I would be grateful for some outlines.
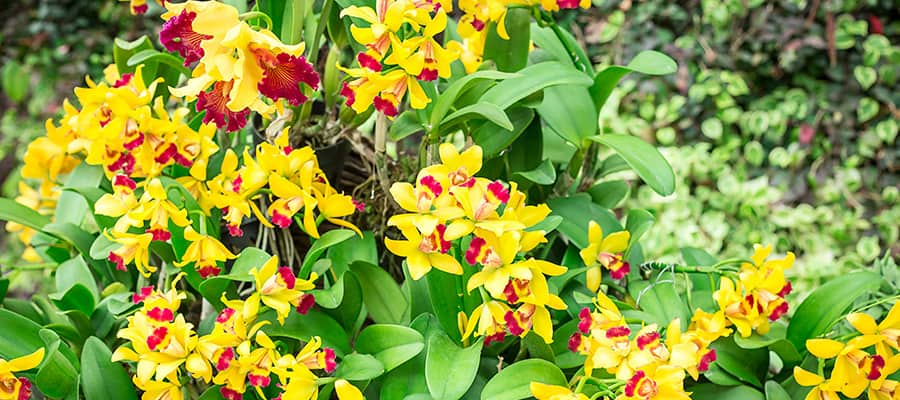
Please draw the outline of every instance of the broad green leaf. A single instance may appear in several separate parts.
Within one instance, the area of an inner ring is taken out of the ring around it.
[[[100,300],[99,292],[97,288],[97,284],[90,270],[84,260],[83,256],[79,255],[59,265],[55,273],[56,293],[64,293],[77,284],[81,284],[88,290],[95,302]]]
[[[527,97],[548,87],[560,85],[572,85],[589,86],[591,82],[590,78],[571,67],[558,62],[544,62],[532,65],[518,71],[520,77],[504,80],[487,91],[482,97],[481,101],[495,104],[503,110]]]
[[[321,237],[314,242],[308,251],[301,267],[298,277],[302,279],[308,279],[312,266],[326,250],[330,247],[340,243],[354,236],[356,232],[346,229],[338,229],[325,232]]]
[[[537,110],[542,119],[556,132],[568,141],[577,147],[583,147],[584,139],[597,133],[598,127],[598,113],[591,105],[591,97],[586,87],[575,85],[560,85],[551,87],[545,88],[543,101]]]
[[[522,340],[520,344],[525,346],[530,357],[533,358],[543,359],[550,362],[555,362],[555,354],[552,348],[534,331],[530,331]]]
[[[509,146],[530,126],[535,114],[532,109],[521,107],[518,107],[508,110],[509,119],[512,121],[513,129],[509,130],[503,128],[493,123],[489,122],[482,125],[473,131],[471,135],[475,143],[482,147],[483,153],[486,159],[494,156],[498,154]]]
[[[335,372],[335,377],[355,381],[370,380],[382,375],[385,371],[384,367],[374,356],[367,354],[351,353],[341,359]]]
[[[311,8],[313,2],[306,0],[287,0],[283,6],[283,16],[280,22],[281,41],[287,44],[297,44],[302,40],[301,33],[303,30],[303,24],[306,14]],[[273,9],[272,12],[277,12],[277,9]],[[273,24],[276,22],[273,15]],[[263,5],[262,1],[257,4]],[[271,1],[267,1],[270,3],[275,4]]]
[[[573,67],[575,66],[565,46],[550,27],[541,27],[535,22],[531,22],[531,34],[534,45],[550,54],[558,61]]]
[[[503,110],[494,104],[481,102],[464,107],[448,115],[445,119],[441,121],[439,131],[443,136],[452,132],[449,128],[455,125],[477,116],[480,116],[502,128],[508,130],[513,130],[514,126]]]
[[[453,400],[461,398],[471,385],[478,371],[483,341],[479,340],[467,348],[461,348],[445,334],[437,333],[429,337],[425,365],[425,375],[429,392],[435,400]]]
[[[778,382],[772,381],[767,381],[765,384],[765,390],[766,400],[791,400],[790,396],[787,392]]]
[[[18,223],[31,229],[40,230],[46,225],[50,223],[50,218],[37,212],[32,209],[10,199],[0,198],[0,220],[8,221]]]
[[[456,80],[442,92],[434,102],[434,106],[432,110],[431,117],[429,122],[431,127],[437,127],[447,114],[456,101],[459,95],[473,84],[485,80],[500,80],[522,76],[514,73],[508,73],[497,71],[485,70],[466,75]]]
[[[768,350],[763,348],[757,349],[743,349],[737,346],[732,338],[728,338],[722,338],[714,342],[710,347],[716,351],[717,358],[715,362],[718,366],[747,384],[750,384],[756,387],[762,387],[762,380],[767,372],[769,360],[769,354]]]
[[[5,64],[0,72],[0,80],[0,89],[15,103],[21,102],[25,97],[28,91],[30,73],[18,63],[14,60],[6,60]]]
[[[628,211],[626,222],[626,230],[630,233],[629,248],[639,241],[642,236],[651,228],[655,220],[654,216],[644,209],[639,209],[635,208]]]
[[[655,147],[634,136],[614,134],[597,135],[589,138],[612,149],[625,160],[638,175],[656,192],[664,196],[672,194],[675,188],[675,177],[670,165]]]
[[[390,371],[417,355],[425,348],[424,337],[414,329],[398,325],[376,324],[367,327],[360,333],[356,341],[356,351],[361,353],[370,354],[380,361],[386,371]]]
[[[501,37],[498,32],[499,28],[496,23],[491,22],[488,27],[488,31],[484,44],[484,59],[494,61],[499,71],[512,72],[521,70],[527,64],[530,45],[530,31],[531,11],[526,8],[509,8],[501,22],[504,22],[508,38]]]
[[[567,381],[565,375],[557,366],[550,362],[540,359],[529,359],[514,363],[505,367],[486,384],[481,394],[481,400],[518,400],[532,397],[530,386],[531,382],[538,382],[552,385],[567,386]]]
[[[684,300],[668,277],[664,276],[655,281],[641,281],[629,282],[628,291],[635,300],[639,309],[644,311],[656,318],[656,322],[662,327],[667,326],[673,319],[680,318],[682,329],[686,329],[687,325],[691,318],[692,314]]]
[[[748,386],[741,386],[725,387],[712,384],[702,384],[690,387],[691,394],[691,398],[695,400],[720,400],[724,399],[731,400],[766,400],[765,396],[756,389]]]
[[[547,204],[551,209],[553,214],[563,218],[562,222],[557,229],[579,248],[584,248],[588,246],[588,222],[592,220],[598,223],[605,234],[623,230],[622,226],[611,211],[592,202],[590,196],[585,193],[580,193],[569,197],[550,199]]]
[[[545,159],[534,170],[517,172],[513,173],[513,177],[523,178],[528,181],[541,185],[548,185],[553,184],[556,180],[556,171],[552,163],[549,159]]]
[[[787,339],[791,341],[797,349],[806,350],[805,341],[826,334],[836,322],[844,316],[846,311],[858,297],[875,290],[879,287],[883,280],[881,276],[875,273],[866,271],[861,271],[838,276],[820,286],[809,295],[797,308],[789,324],[786,335]]]
[[[329,287],[322,289],[314,289],[309,292],[314,295],[315,303],[324,308],[331,309],[337,308],[341,303],[343,299],[344,289],[344,281],[342,276]],[[326,259],[321,261],[330,261]]]
[[[425,130],[418,118],[417,114],[411,110],[407,110],[402,113],[392,121],[389,130],[389,137],[393,140],[397,141],[420,131]]]
[[[375,265],[378,261],[377,248],[373,232],[364,230],[362,238],[354,236],[327,249],[327,258],[332,261],[332,268],[337,276],[342,276],[344,272],[348,270],[350,264],[355,261],[364,261]]]
[[[68,349],[56,333],[48,329],[41,329],[36,336],[44,343],[45,357],[39,368],[34,380],[34,384],[44,395],[54,398],[64,398],[77,393],[78,377],[78,366],[73,364],[64,353],[63,349]]]
[[[147,36],[142,36],[134,41],[127,41],[117,38],[114,40],[113,57],[114,61],[120,74],[131,73],[135,70],[134,66],[128,65],[128,61],[135,53],[154,48],[150,40]]]
[[[630,72],[637,72],[649,75],[663,75],[673,73],[677,70],[677,65],[671,58],[664,54],[656,51],[648,50],[640,53],[626,66],[611,66],[606,68],[594,77],[593,84],[589,89],[596,110],[599,112],[608,99],[614,88],[622,78]]]
[[[458,290],[462,290],[462,278],[444,271],[434,269],[423,277],[428,288],[427,292],[433,312],[435,316],[445,332],[455,340],[461,340],[461,335],[458,331],[458,313],[461,311],[458,296]],[[412,301],[420,301],[417,297]]]
[[[111,361],[112,353],[102,341],[96,337],[92,336],[86,340],[81,356],[81,386],[86,400],[104,400],[108,399],[127,400],[137,398],[134,385],[126,372],[120,364]]]
[[[50,295],[49,297],[59,309],[63,311],[77,310],[89,316],[93,314],[95,304],[95,300],[91,291],[81,283],[75,283],[64,292]]]
[[[710,266],[716,264],[718,260],[707,252],[701,249],[690,247],[684,247],[680,249],[682,257],[686,264],[693,266]]]
[[[613,180],[596,183],[587,191],[591,196],[593,202],[605,208],[614,209],[627,197],[630,192],[630,187],[624,180]]]
[[[391,275],[379,267],[365,262],[355,262],[350,265],[350,269],[357,277],[362,289],[364,303],[372,318],[377,323],[402,324],[409,322],[409,302]]]
[[[65,188],[76,187],[91,187],[98,188],[104,176],[103,169],[99,166],[81,163],[71,172],[66,180],[64,190],[60,193],[55,213],[55,218],[54,222],[60,223],[69,222],[79,227],[83,221],[86,214],[90,214],[92,210],[84,196],[74,191],[65,190]]]
[[[308,341],[315,336],[321,337],[324,346],[333,348],[338,356],[350,353],[350,341],[344,329],[335,320],[319,310],[311,309],[305,316],[293,311],[285,320],[283,325],[278,322],[273,311],[267,312],[260,315],[260,320],[267,320],[271,322],[261,329],[271,336],[291,338],[304,341]]]
[[[202,393],[198,400],[225,400],[221,393],[219,386],[211,386]]]

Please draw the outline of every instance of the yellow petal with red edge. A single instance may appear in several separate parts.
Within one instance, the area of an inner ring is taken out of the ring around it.
[[[343,379],[338,379],[335,383],[335,389],[339,400],[361,400],[364,398],[360,390],[347,381]]]
[[[794,377],[798,384],[805,386],[816,386],[823,382],[824,378],[820,376],[813,373],[807,371],[799,367],[794,367]]]
[[[870,316],[866,314],[862,313],[852,313],[847,316],[847,319],[854,328],[861,333],[866,334],[874,334],[878,328],[876,321]]]
[[[817,358],[828,359],[836,357],[844,348],[844,344],[835,340],[825,339],[811,339],[806,342],[807,349]]]

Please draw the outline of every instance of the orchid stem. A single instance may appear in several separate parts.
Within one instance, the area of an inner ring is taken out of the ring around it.
[[[271,18],[266,14],[262,12],[258,11],[250,11],[239,15],[240,19],[244,20],[248,20],[258,18],[263,20],[266,25],[266,29],[271,30],[273,26],[273,22]]]
[[[375,123],[375,149],[377,177],[382,190],[386,196],[389,192],[389,180],[386,162],[386,137],[388,125],[387,118],[383,113],[379,112],[378,111]]]

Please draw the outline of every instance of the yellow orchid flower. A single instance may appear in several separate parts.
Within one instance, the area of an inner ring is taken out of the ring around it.
[[[181,227],[189,226],[190,222],[187,218],[187,211],[174,205],[168,198],[166,190],[159,179],[154,179],[149,181],[145,187],[144,193],[141,197],[136,208],[129,213],[129,217],[135,220],[144,221],[149,221],[149,225],[146,229],[146,232],[152,234],[154,240],[165,241],[171,239],[171,233],[168,229],[169,221]]]
[[[807,349],[817,358],[826,359],[836,358],[830,379],[834,388],[850,398],[855,398],[861,395],[868,386],[870,381],[881,379],[887,360],[879,354],[872,355],[862,350],[873,345],[878,338],[862,336],[855,339],[846,344],[831,339],[811,339],[806,342]]]
[[[137,199],[134,195],[134,191],[137,187],[136,183],[126,175],[119,174],[114,176],[112,183],[114,193],[111,194],[107,193],[100,197],[94,205],[95,212],[98,214],[113,217],[119,217],[134,209],[137,204]]]
[[[309,280],[298,279],[289,267],[278,267],[278,256],[272,256],[262,267],[252,269],[249,273],[255,277],[256,291],[247,301],[259,301],[275,310],[278,320],[283,324],[290,311],[291,307],[298,307],[304,294],[302,291],[314,289],[313,281],[317,278],[318,274],[312,273]]]
[[[465,332],[463,332],[463,340],[468,339],[473,333],[477,336],[485,336],[484,346],[488,346],[493,342],[502,342],[506,334],[506,314],[511,311],[508,305],[499,301],[491,300],[476,307],[471,316],[466,320],[465,327]]]
[[[900,370],[900,355],[896,355],[887,361],[882,373],[881,378],[871,382],[867,393],[870,400],[894,400],[900,397],[900,382],[895,380],[885,379],[889,376]]]
[[[805,399],[810,400],[835,399],[839,399],[839,396],[835,387],[832,381],[827,380],[823,377],[805,370],[800,367],[795,367],[793,371],[796,382],[802,386],[815,386],[807,395]]]
[[[186,362],[196,345],[197,337],[192,328],[192,324],[185,322],[183,315],[177,315],[172,323],[160,323],[139,312],[130,317],[128,327],[120,330],[116,336],[129,340],[131,348],[123,346],[116,349],[112,356],[112,361],[128,361],[137,362],[136,382],[143,385],[152,380],[160,381],[166,379],[172,382],[178,382],[179,367]]]
[[[240,23],[237,9],[227,4],[213,1],[189,1],[182,3],[166,3],[167,11],[160,16],[166,21],[163,25],[159,35],[161,44],[168,50],[178,52],[185,60],[186,66],[199,60],[208,54],[213,57],[224,51],[219,44],[229,30]]]
[[[474,183],[473,178],[480,171],[482,167],[483,152],[480,146],[474,145],[460,153],[452,143],[442,143],[439,147],[439,152],[441,164],[428,168],[436,168],[437,171],[446,174],[448,182],[450,186],[469,186]]]
[[[203,278],[218,275],[221,271],[217,264],[237,257],[231,252],[216,238],[198,233],[191,226],[187,226],[184,231],[184,237],[190,244],[179,262],[173,264],[178,267],[183,267],[190,263],[194,263],[194,267]]]
[[[376,8],[352,6],[343,9],[340,14],[341,18],[348,16],[360,19],[368,23],[369,27],[360,27],[355,24],[351,25],[350,31],[355,41],[367,47],[370,53],[379,60],[386,55],[390,47],[392,38],[405,22],[412,22],[407,16],[407,12],[415,7],[412,2],[404,0],[376,0]]]
[[[676,318],[671,322],[666,330],[666,338],[665,343],[670,352],[668,364],[684,369],[694,380],[699,380],[699,373],[707,371],[712,362],[717,359],[717,355],[714,349],[709,349],[708,344],[697,332],[689,330],[686,333],[681,331],[680,319]]]
[[[895,302],[891,309],[881,322],[877,323],[871,316],[863,313],[852,313],[847,316],[847,319],[854,328],[864,336],[855,340],[873,341],[876,347],[876,352],[881,356],[887,359],[893,354],[891,348],[895,352],[900,350],[900,302]]]
[[[121,245],[117,250],[111,250],[107,259],[115,264],[118,270],[127,270],[125,266],[133,261],[138,270],[143,276],[148,277],[157,269],[149,265],[149,246],[154,237],[151,233],[136,234],[114,231],[104,231],[109,239]]]
[[[683,387],[684,373],[680,368],[667,365],[637,370],[627,381],[624,390],[623,395],[618,398],[620,400],[690,400],[689,394],[685,392]]]
[[[385,245],[388,250],[400,257],[405,257],[411,278],[418,281],[434,267],[450,274],[460,275],[463,271],[462,267],[454,257],[448,254],[451,247],[451,242],[465,235],[465,225],[459,222],[454,222],[447,225],[438,223],[436,219],[416,219],[414,223],[406,224],[398,226],[403,234],[406,240],[396,240],[385,238]]]
[[[144,391],[142,396],[142,400],[176,400],[183,399],[184,396],[180,384],[176,382],[152,380],[144,383],[137,383],[137,377],[133,378],[137,387]]]
[[[69,173],[80,163],[78,159],[69,155],[67,149],[68,145],[74,138],[75,134],[65,127],[58,127],[53,124],[52,120],[48,119],[45,124],[47,135],[40,137],[29,143],[26,149],[23,160],[22,176],[26,178],[45,179],[56,181],[60,175]]]
[[[590,221],[588,229],[589,239],[589,245],[580,251],[580,255],[587,268],[587,288],[594,292],[598,292],[601,281],[601,267],[608,269],[613,279],[623,279],[630,271],[630,265],[623,259],[622,254],[627,248],[630,236],[630,232],[624,231],[614,232],[604,237],[603,229],[594,221]]]
[[[40,348],[30,354],[9,360],[0,359],[0,399],[8,400],[21,399],[27,399],[31,398],[32,384],[26,377],[16,377],[13,373],[32,369],[38,366],[44,358],[45,352],[44,348]]]
[[[581,393],[575,393],[567,387],[546,384],[538,382],[531,382],[529,388],[532,395],[539,400],[589,400],[589,397]]]
[[[447,16],[445,10],[439,9],[434,17],[426,23],[421,35],[402,41],[395,36],[390,37],[392,51],[383,62],[388,65],[398,65],[408,74],[424,81],[435,81],[438,77],[445,78],[450,78],[450,64],[459,57],[460,45],[456,42],[450,40],[447,50],[433,38],[445,30],[447,23]]]

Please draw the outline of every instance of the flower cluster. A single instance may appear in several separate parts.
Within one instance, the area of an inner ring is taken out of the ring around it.
[[[174,95],[196,100],[197,111],[205,111],[204,123],[212,122],[229,132],[238,130],[245,126],[251,109],[266,116],[286,102],[295,107],[306,101],[308,96],[301,89],[301,83],[313,90],[318,90],[319,77],[311,64],[303,56],[304,44],[289,45],[282,42],[268,29],[255,29],[241,19],[235,7],[214,1],[189,1],[184,3],[166,3],[167,12],[161,16],[166,20],[159,35],[161,44],[168,50],[176,52],[183,58],[186,66],[196,63],[191,77],[184,86],[171,90]]]
[[[30,354],[10,360],[6,360],[0,359],[0,399],[21,400],[31,399],[32,391],[32,383],[26,377],[16,377],[14,373],[32,369],[38,366],[44,358],[45,348],[41,348]]]
[[[485,43],[487,37],[489,24],[495,24],[497,35],[504,40],[509,40],[505,22],[507,11],[510,6],[523,6],[530,7],[539,6],[547,11],[557,11],[561,9],[586,8],[590,7],[590,0],[461,0],[458,7],[463,14],[459,20],[457,28],[462,41],[460,59],[468,73],[474,72],[482,64]]]
[[[164,292],[151,287],[141,288],[133,297],[133,301],[141,306],[128,320],[128,326],[118,331],[118,337],[128,340],[128,346],[121,346],[113,353],[113,361],[127,361],[136,363],[136,373],[133,378],[134,385],[144,392],[142,399],[183,398],[183,377],[189,377],[218,386],[222,397],[231,400],[242,399],[246,390],[253,387],[262,397],[264,388],[270,387],[277,378],[280,393],[277,398],[306,399],[316,398],[320,378],[314,371],[333,372],[337,365],[334,350],[322,347],[321,338],[313,337],[297,354],[281,354],[273,341],[262,329],[270,320],[260,320],[261,306],[269,306],[277,312],[279,324],[285,321],[282,306],[290,304],[305,312],[312,303],[302,301],[305,295],[300,291],[312,288],[312,283],[297,279],[288,267],[277,268],[278,260],[274,256],[257,271],[251,271],[256,279],[256,290],[247,300],[229,300],[223,296],[222,301],[225,306],[219,313],[209,334],[199,335],[179,310],[184,295],[175,288],[182,274],[175,278],[169,290]],[[361,399],[358,391],[342,382],[344,399]]]
[[[900,369],[900,302],[897,302],[891,309],[879,324],[869,315],[862,313],[852,313],[847,316],[848,321],[859,335],[845,342],[831,339],[810,339],[806,344],[808,350],[822,362],[833,359],[834,367],[828,380],[824,377],[821,371],[817,374],[795,366],[794,377],[800,385],[814,387],[805,399],[838,398],[838,392],[849,398],[857,398],[867,391],[870,400],[890,400],[900,398],[900,382],[888,378]]]
[[[389,225],[398,227],[405,240],[385,239],[386,247],[395,254],[405,258],[411,277],[417,280],[434,268],[456,275],[463,274],[462,258],[470,267],[478,269],[467,281],[467,291],[479,290],[486,301],[467,318],[462,316],[465,337],[475,334],[486,336],[486,342],[502,341],[507,332],[517,336],[524,336],[532,329],[548,343],[552,341],[552,326],[548,308],[565,309],[563,300],[549,292],[545,274],[555,276],[565,272],[566,268],[544,261],[522,256],[546,240],[544,231],[533,228],[551,212],[546,205],[530,206],[525,204],[525,194],[516,189],[516,185],[475,177],[482,165],[482,150],[475,145],[460,154],[452,144],[444,143],[439,148],[442,163],[425,168],[419,173],[415,184],[395,183],[390,190],[394,199],[407,213],[394,216],[388,221]]]
[[[742,263],[738,281],[722,276],[719,289],[712,295],[730,323],[734,325],[741,336],[748,337],[754,330],[760,334],[766,334],[770,328],[770,321],[775,321],[787,313],[789,306],[785,298],[792,290],[791,283],[785,278],[784,271],[792,266],[795,256],[789,252],[784,259],[766,260],[772,250],[771,246],[755,245],[755,254],[751,257],[752,263]]]
[[[614,302],[601,292],[595,298],[594,309],[583,308],[579,314],[578,330],[569,339],[569,350],[586,356],[584,368],[585,376],[590,376],[595,368],[600,368],[613,375],[624,385],[619,400],[688,399],[688,395],[684,392],[683,383],[686,373],[696,380],[716,359],[716,352],[709,346],[718,338],[730,335],[723,312],[710,314],[698,309],[692,318],[689,328],[682,333],[680,319],[673,320],[666,329],[664,340],[656,324],[646,325],[634,333]],[[549,394],[568,388],[533,386],[532,391],[538,399],[550,399]]]
[[[609,270],[612,278],[618,280],[624,278],[630,271],[630,264],[623,259],[623,252],[627,249],[630,236],[628,231],[615,232],[605,236],[601,227],[594,221],[590,221],[588,230],[589,236],[589,245],[580,251],[580,255],[586,267],[586,277],[587,287],[594,293],[599,292],[601,281],[601,272],[603,268]]]
[[[376,0],[376,8],[352,6],[343,9],[340,15],[356,18],[368,24],[365,28],[355,24],[351,26],[351,34],[366,50],[357,54],[358,68],[342,69],[351,79],[345,83],[340,93],[347,98],[346,104],[359,114],[365,111],[371,106],[389,117],[397,116],[399,104],[408,92],[410,107],[417,109],[423,109],[430,101],[420,83],[450,77],[450,64],[459,57],[459,42],[449,41],[445,47],[435,39],[446,29],[448,20],[447,13],[453,10],[451,1]]]

